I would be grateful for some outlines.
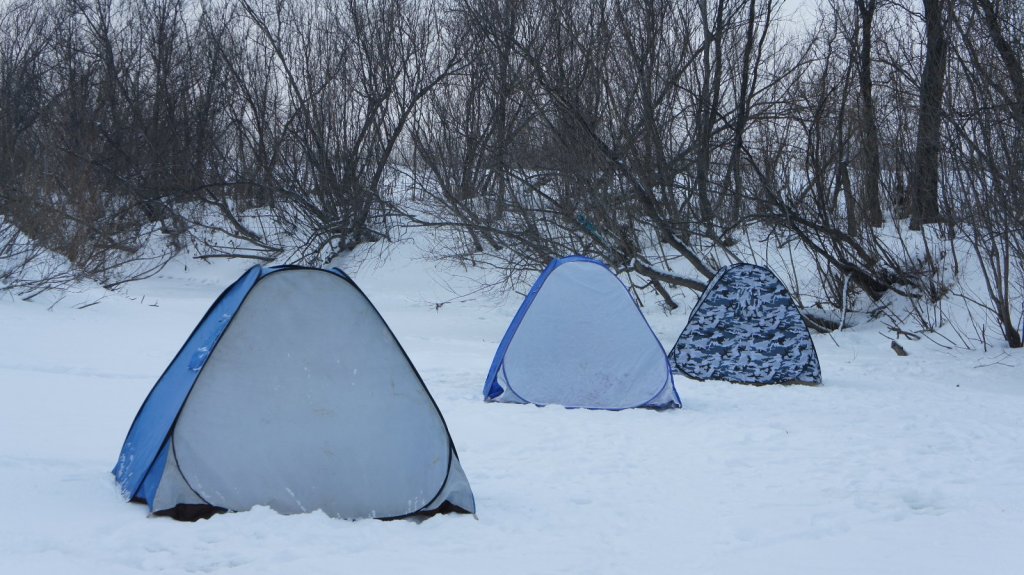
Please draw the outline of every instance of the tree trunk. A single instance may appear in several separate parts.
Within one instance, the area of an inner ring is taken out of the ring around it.
[[[744,145],[744,140],[750,113],[750,103],[752,99],[752,76],[756,76],[756,70],[751,64],[754,51],[758,41],[757,33],[757,0],[749,0],[746,27],[746,32],[742,55],[740,74],[740,85],[738,97],[732,148],[729,161],[729,169],[733,185],[727,224],[731,226],[739,221],[741,208],[744,197],[744,188],[742,175],[741,156]],[[766,22],[761,38],[763,40],[770,23]]]
[[[916,155],[910,182],[911,210],[911,229],[920,230],[923,224],[936,223],[939,219],[938,197],[939,161],[941,149],[941,134],[942,108],[947,56],[946,19],[949,0],[923,0],[925,22],[926,50],[920,90]]]
[[[861,103],[861,148],[864,164],[864,195],[860,206],[865,216],[865,223],[875,227],[881,226],[883,222],[881,203],[880,186],[881,172],[878,131],[873,93],[872,64],[873,21],[877,5],[876,0],[855,0],[861,22],[861,39],[858,66],[858,81]]]
[[[724,37],[723,2],[715,2],[713,20],[706,3],[700,4],[703,31],[701,91],[697,110],[695,175],[700,222],[707,235],[714,236],[715,223],[718,219],[712,200],[711,177],[714,131],[715,125],[719,118],[722,83],[722,54]]]
[[[1002,62],[1005,67],[1012,91],[1011,106],[1011,111],[1018,126],[1024,127],[1024,66],[1018,57],[1009,39],[1005,35],[1002,23],[995,3],[990,0],[977,0],[977,5],[982,9],[985,25]]]

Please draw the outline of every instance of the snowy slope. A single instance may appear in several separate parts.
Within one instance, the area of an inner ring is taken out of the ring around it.
[[[1022,353],[947,351],[925,342],[903,343],[911,355],[896,357],[876,324],[815,338],[824,376],[823,387],[752,387],[677,379],[683,410],[607,412],[482,403],[481,388],[491,357],[520,300],[514,293],[504,301],[477,294],[458,298],[441,284],[469,294],[476,271],[450,270],[426,261],[411,242],[396,249],[386,265],[356,270],[355,278],[383,314],[417,366],[445,416],[478,502],[478,516],[440,516],[421,522],[339,521],[321,515],[281,516],[263,508],[190,524],[146,516],[145,506],[122,503],[109,473],[128,427],[148,390],[216,295],[248,265],[244,262],[174,262],[158,277],[126,286],[126,295],[87,290],[54,302],[0,301],[0,573],[383,573],[844,573],[1014,574],[1024,572],[1024,358]],[[663,343],[670,346],[685,322],[691,296],[680,310],[668,316],[651,304],[645,310]]]

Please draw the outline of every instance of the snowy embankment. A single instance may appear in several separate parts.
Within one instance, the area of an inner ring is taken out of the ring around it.
[[[0,301],[0,573],[295,573],[842,573],[1017,574],[1024,566],[1024,355],[1019,351],[947,351],[925,341],[903,343],[910,356],[894,355],[880,325],[868,323],[838,334],[814,336],[824,375],[823,387],[752,387],[675,379],[684,409],[659,413],[642,410],[607,412],[482,403],[480,391],[492,355],[519,302],[515,293],[502,302],[479,294],[456,298],[442,283],[468,294],[476,285],[421,259],[414,245],[399,246],[383,267],[362,269],[353,274],[408,351],[444,414],[477,499],[478,516],[437,516],[421,523],[332,520],[321,514],[282,516],[263,508],[190,524],[146,516],[145,506],[122,503],[109,473],[126,432],[145,395],[213,299],[248,265],[243,262],[172,262],[162,274],[110,294],[94,289],[68,295],[58,302]],[[669,316],[652,304],[644,310],[664,345],[673,343],[695,298]]]

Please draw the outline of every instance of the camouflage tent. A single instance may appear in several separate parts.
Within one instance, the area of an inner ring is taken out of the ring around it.
[[[757,385],[798,383],[814,385],[821,384],[821,372],[813,342],[799,312],[784,285],[769,269],[751,264],[737,264],[722,269],[709,283],[691,313],[689,320],[668,357],[675,371],[697,380],[714,379]]]

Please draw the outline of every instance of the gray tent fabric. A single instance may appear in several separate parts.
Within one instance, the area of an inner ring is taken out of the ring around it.
[[[261,504],[285,514],[321,511],[335,518],[394,518],[442,510],[475,512],[474,498],[439,410],[395,337],[371,303],[346,276],[314,269],[291,268],[264,275],[254,284],[202,366],[167,439],[162,471],[153,467],[158,485],[148,503],[156,514],[184,506],[201,505],[238,512]]]
[[[680,403],[663,348],[622,283],[604,264],[587,258],[572,256],[553,261],[534,285],[499,347],[485,386],[485,399],[489,401],[616,410],[637,407],[664,409],[680,407]]]
[[[675,371],[697,380],[715,379],[754,385],[798,383],[812,385],[821,384],[821,370],[813,342],[800,314],[783,283],[767,268],[750,264],[737,264],[720,270],[710,282],[694,307],[687,324],[669,355],[669,359]]]

